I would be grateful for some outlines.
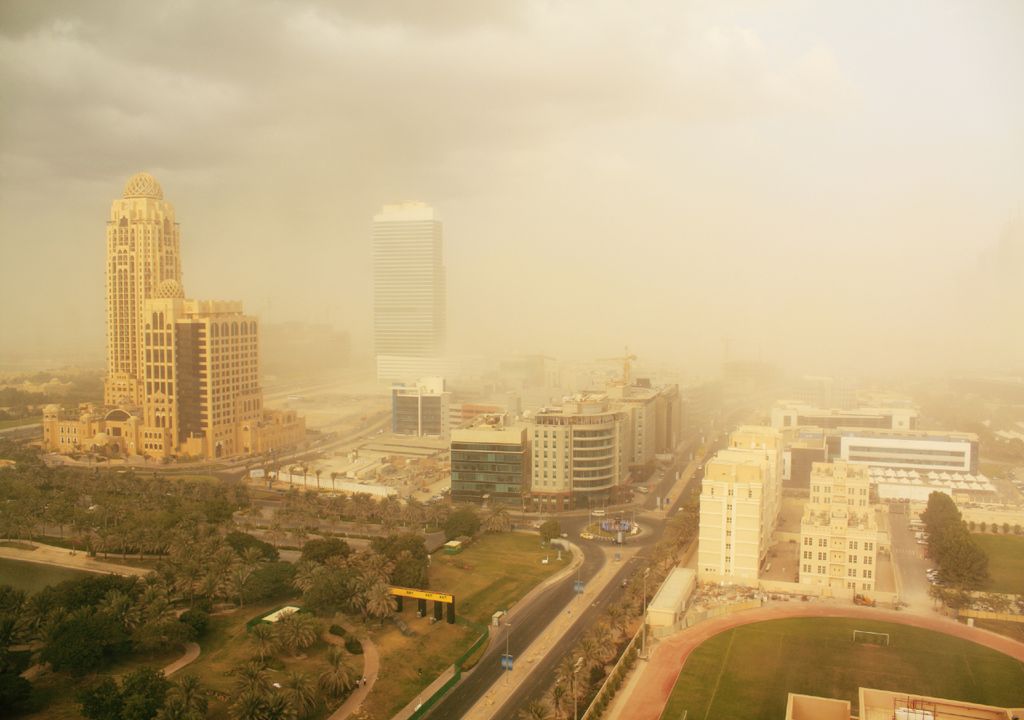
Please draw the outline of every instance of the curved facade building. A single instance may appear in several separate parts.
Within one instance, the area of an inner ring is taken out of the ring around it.
[[[565,400],[562,407],[542,410],[528,420],[532,461],[529,503],[537,510],[557,511],[603,507],[608,504],[617,488],[626,481],[630,455],[630,430],[627,412],[611,406],[606,395],[579,395]]]

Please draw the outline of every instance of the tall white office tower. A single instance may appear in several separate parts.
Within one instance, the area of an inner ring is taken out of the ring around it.
[[[374,299],[374,346],[378,381],[402,381],[424,376],[445,374],[444,360],[446,328],[446,282],[443,258],[442,225],[433,209],[422,202],[385,205],[373,220]]]

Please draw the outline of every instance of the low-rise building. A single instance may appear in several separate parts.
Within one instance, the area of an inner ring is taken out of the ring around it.
[[[858,714],[853,715],[850,701],[823,697],[789,693],[785,720],[1015,720],[1021,716],[1021,708],[1004,708],[966,701],[920,695],[899,691],[883,690],[860,687],[858,694]]]
[[[976,434],[947,431],[899,430],[851,428],[843,427],[829,434],[829,457],[841,459],[852,463],[909,470],[970,473],[975,475],[978,471],[978,438]]]
[[[833,407],[823,408],[794,402],[784,401],[775,404],[771,412],[771,426],[778,429],[805,426],[812,426],[826,429],[847,428],[865,428],[899,430],[914,430],[918,415],[915,409],[907,407],[895,407],[843,409]]]
[[[834,463],[814,463],[810,483],[810,498],[805,506],[801,524],[800,563],[800,583],[828,587],[832,592],[841,591],[850,593],[875,590],[878,552],[881,539],[870,497],[870,478],[867,468],[839,461]]]

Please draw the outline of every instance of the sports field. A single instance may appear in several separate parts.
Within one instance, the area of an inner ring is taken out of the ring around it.
[[[706,641],[691,653],[669,699],[661,720],[679,720],[686,710],[688,720],[775,720],[785,716],[787,693],[792,692],[851,700],[856,715],[859,687],[863,686],[1008,706],[1024,706],[1024,664],[992,650],[958,638],[908,626],[855,619],[819,618],[797,618],[756,623],[731,629]],[[889,634],[890,645],[885,647],[853,642],[853,630],[865,630]]]
[[[983,589],[993,592],[1015,594],[1024,594],[1024,536],[984,534],[973,534],[972,538],[980,545],[989,557],[989,570],[993,583]]]

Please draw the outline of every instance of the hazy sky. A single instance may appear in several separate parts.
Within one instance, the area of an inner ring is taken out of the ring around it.
[[[611,355],[627,344],[642,357],[701,364],[719,360],[726,335],[735,355],[771,357],[807,370],[913,365],[999,367],[1024,366],[1024,228],[1005,230],[1024,205],[1024,3],[1018,2],[483,2],[100,2],[1,1],[0,19],[0,357],[81,347],[99,356],[103,346],[103,261],[106,216],[129,175],[143,169],[157,176],[181,223],[185,289],[190,297],[239,299],[266,321],[324,320],[352,332],[357,352],[370,342],[370,217],[385,202],[418,199],[435,205],[445,222],[451,344],[456,351],[535,352],[578,357]]]

